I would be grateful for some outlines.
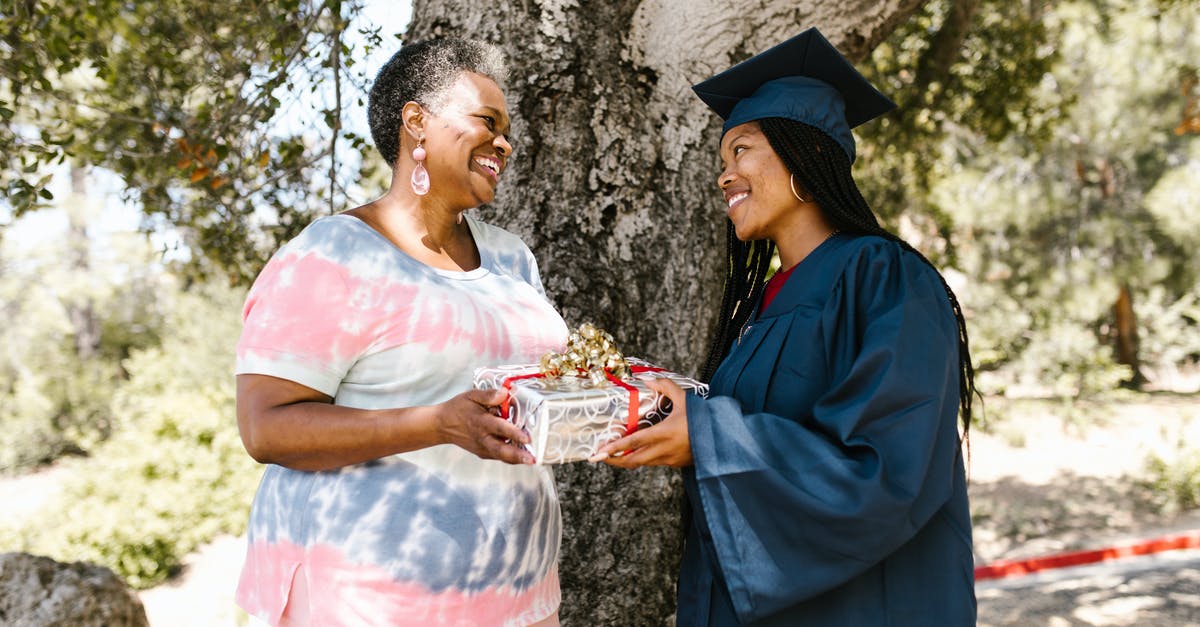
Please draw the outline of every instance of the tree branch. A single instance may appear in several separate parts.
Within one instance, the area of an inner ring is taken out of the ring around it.
[[[274,75],[266,78],[253,97],[249,99],[237,99],[242,106],[237,109],[229,109],[225,118],[225,124],[217,128],[218,134],[223,135],[229,130],[231,124],[241,116],[261,106],[264,101],[270,97],[275,87],[282,84],[293,69],[293,65],[306,47],[309,35],[312,33],[324,10],[324,6],[318,6],[301,28],[302,32],[298,37],[296,45],[285,54],[282,61]],[[250,73],[239,87],[238,94],[242,93],[246,84],[252,80],[254,74]]]
[[[265,180],[258,185],[247,190],[244,195],[248,197],[261,191],[270,185],[287,175],[289,171],[294,170],[298,171],[316,164],[329,155],[328,147],[326,150],[316,154],[306,161],[292,168],[282,170],[274,176]]]
[[[946,18],[918,62],[908,106],[902,108],[911,111],[926,107],[936,108],[936,103],[943,97],[944,89],[932,90],[931,86],[936,83],[944,83],[949,76],[951,67],[961,56],[964,43],[971,30],[978,7],[978,0],[951,0]],[[931,100],[922,102],[926,97]]]
[[[334,26],[330,34],[330,58],[329,62],[334,78],[334,93],[335,99],[331,124],[329,179],[330,183],[329,206],[329,214],[335,213],[336,205],[334,190],[336,189],[337,151],[336,147],[341,127],[342,106],[341,89],[341,65],[340,61],[341,43],[341,37],[346,26],[341,14],[341,4],[340,0],[334,4],[333,14]]]

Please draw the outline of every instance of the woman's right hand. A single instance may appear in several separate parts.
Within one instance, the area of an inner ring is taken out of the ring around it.
[[[508,394],[506,389],[492,390],[469,390],[435,406],[436,429],[441,440],[458,446],[484,459],[494,459],[512,464],[534,464],[534,457],[522,446],[530,442],[530,437],[526,432],[500,416],[498,408]]]
[[[669,379],[655,379],[645,382],[646,386],[669,399],[672,404],[672,412],[659,423],[607,443],[600,447],[595,455],[589,458],[590,462],[602,461],[610,465],[630,469],[646,466],[659,466],[682,467],[694,465],[688,428],[686,392],[677,384]]]

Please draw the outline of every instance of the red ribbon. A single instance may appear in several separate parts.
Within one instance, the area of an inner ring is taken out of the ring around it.
[[[629,393],[628,414],[626,425],[626,435],[634,432],[638,429],[639,417],[639,392],[637,388],[627,383],[614,375],[606,369],[605,376],[610,382],[624,389]],[[518,375],[506,378],[503,383],[503,387],[510,392],[500,406],[500,416],[508,420],[512,384],[520,380],[546,377],[545,373],[533,373],[524,375]],[[632,375],[646,372],[666,372],[666,370],[659,367],[634,365],[629,367]],[[586,372],[581,369],[579,377],[586,376]]]
[[[503,383],[504,389],[510,393],[506,396],[500,407],[500,411],[501,417],[508,419],[511,396],[511,387],[514,382],[519,380],[535,378],[544,378],[546,374],[540,373],[532,373],[534,374],[519,375],[506,378]]]
[[[628,414],[625,435],[632,433],[637,430],[638,426],[639,418],[638,410],[640,405],[639,400],[639,393],[637,388],[621,380],[606,370],[605,371],[606,378],[612,383],[627,390],[629,395],[628,408]]]

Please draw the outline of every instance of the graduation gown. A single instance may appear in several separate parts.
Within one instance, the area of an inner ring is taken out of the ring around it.
[[[959,390],[957,327],[945,290],[936,272],[918,257],[885,238],[841,234],[828,239],[800,263],[767,308],[754,314],[712,379],[709,399],[689,395],[687,411],[694,466],[685,470],[684,480],[692,514],[681,569],[677,621],[680,626],[772,625],[921,626],[974,625],[976,614],[970,520],[957,425]]]

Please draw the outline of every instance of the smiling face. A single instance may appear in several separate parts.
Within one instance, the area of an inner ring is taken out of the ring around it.
[[[441,97],[436,111],[426,120],[424,146],[427,156],[425,163],[431,182],[431,194],[453,207],[470,208],[493,200],[496,186],[512,151],[508,138],[510,123],[503,93],[493,80],[483,75],[464,71]]]
[[[733,223],[738,238],[743,241],[769,239],[778,242],[780,236],[799,217],[801,204],[792,191],[790,185],[790,173],[761,131],[758,123],[753,121],[731,128],[722,138],[720,150],[723,169],[717,180],[728,206],[727,214]]]

